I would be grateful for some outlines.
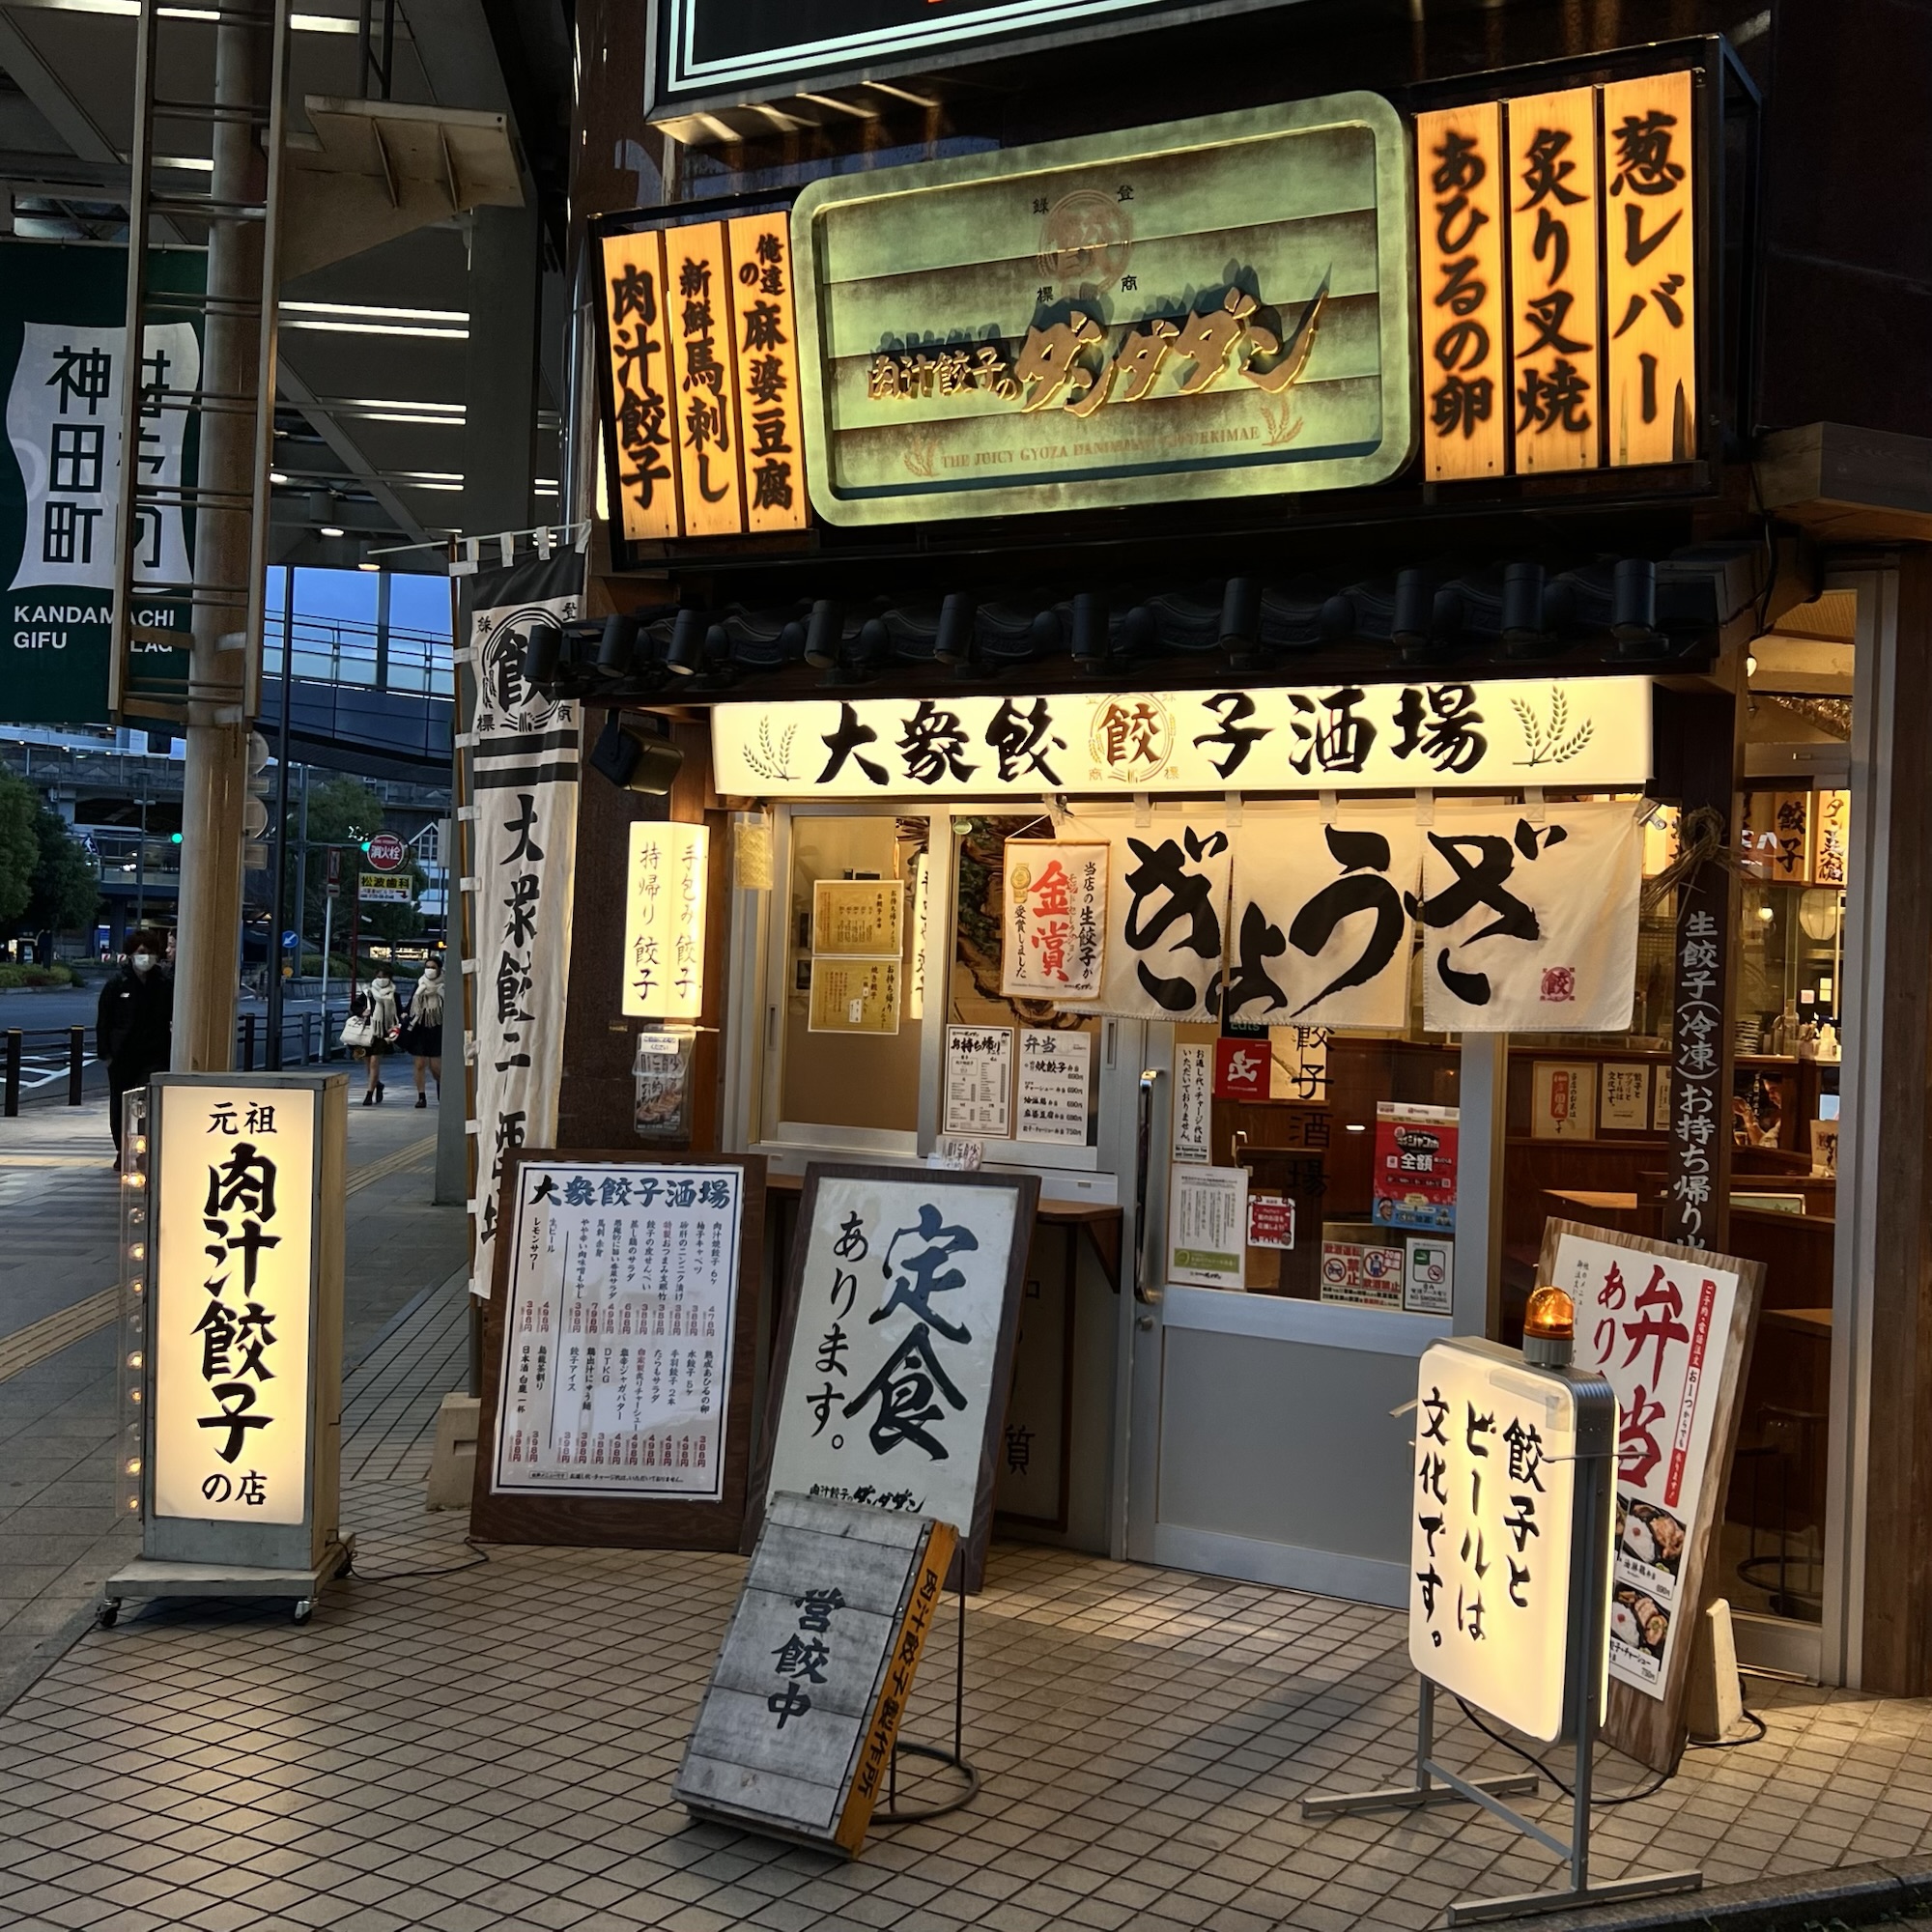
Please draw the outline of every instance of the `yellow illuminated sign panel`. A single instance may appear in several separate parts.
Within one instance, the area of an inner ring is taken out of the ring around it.
[[[310,1421],[317,1121],[323,1097],[318,1090],[195,1084],[170,1086],[163,1115],[155,1197],[158,1236],[150,1336],[154,1352],[153,1506],[156,1516],[238,1523],[297,1524],[303,1522]]]
[[[703,825],[670,822],[644,822],[630,827],[627,873],[623,1009],[625,1016],[695,1022],[702,1009],[708,833]]]

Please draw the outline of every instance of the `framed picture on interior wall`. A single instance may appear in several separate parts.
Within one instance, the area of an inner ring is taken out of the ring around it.
[[[1558,1063],[1540,1061],[1533,1063],[1531,1137],[1541,1139],[1570,1138],[1588,1139],[1596,1137],[1596,1065],[1591,1063]]]
[[[481,1401],[470,1528],[482,1540],[736,1551],[743,1543],[751,1446],[758,1272],[763,1247],[765,1159],[754,1154],[574,1152],[524,1148],[507,1158],[499,1200],[494,1280],[484,1321]]]
[[[994,1504],[996,1474],[1039,1183],[1037,1177],[813,1162],[806,1174],[747,1524],[749,1541],[774,1494],[790,1492],[940,1519],[958,1530],[968,1589],[980,1587]]]

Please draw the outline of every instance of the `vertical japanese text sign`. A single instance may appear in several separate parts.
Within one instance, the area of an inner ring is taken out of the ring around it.
[[[754,533],[805,528],[807,518],[798,363],[793,314],[793,269],[787,217],[783,212],[735,218],[727,224],[731,274],[730,291],[748,527]]]
[[[1499,102],[1418,115],[1416,123],[1424,363],[1426,473],[1431,480],[1500,474],[1505,467],[1510,402],[1504,279],[1504,158]]]
[[[1554,1743],[1572,1717],[1579,1663],[1601,1690],[1601,1657],[1572,1659],[1593,1633],[1571,1630],[1573,1538],[1592,1533],[1587,1511],[1578,1512],[1578,1393],[1563,1376],[1529,1368],[1514,1350],[1477,1337],[1431,1344],[1419,1368],[1411,1508],[1410,1660],[1417,1672],[1534,1738]],[[1602,1396],[1607,1448],[1609,1399]]]
[[[966,1539],[969,1586],[983,1567],[993,1502],[994,1455],[1009,1382],[1026,1261],[1038,1189],[1037,1177],[812,1164],[807,1175],[760,1469],[753,1487],[754,1512],[784,1491],[948,1521]]]
[[[1581,469],[1600,464],[1601,369],[1598,142],[1595,89],[1584,87],[1508,102],[1511,343],[1516,467],[1519,471]]]
[[[160,1075],[156,1081],[154,1251],[148,1352],[150,1401],[143,1552],[150,1559],[222,1562],[273,1569],[310,1566],[336,1530],[347,1076]]]
[[[702,825],[658,821],[632,824],[629,837],[622,1011],[628,1016],[695,1022],[702,1009],[708,832]]]
[[[1602,91],[1605,151],[1607,416],[1609,458],[1612,467],[1690,460],[1696,453],[1695,215],[1692,124],[1693,76],[1687,71],[1606,85]]]
[[[731,341],[729,270],[723,223],[700,223],[665,232],[669,337],[674,384],[673,411],[677,423],[683,531],[694,536],[736,533],[745,527],[738,431],[737,385]]]
[[[626,542],[672,537],[679,531],[677,461],[667,323],[662,231],[606,237],[602,242],[616,476],[612,499],[621,535]]]

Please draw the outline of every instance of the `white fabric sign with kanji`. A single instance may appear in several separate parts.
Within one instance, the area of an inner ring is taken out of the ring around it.
[[[1642,848],[1640,820],[1629,803],[1554,804],[1534,816],[1524,808],[1506,806],[1437,806],[1423,843],[1424,1025],[1430,1032],[1628,1032],[1634,1011]]]
[[[580,707],[534,693],[522,678],[526,633],[537,618],[573,622],[581,612],[584,559],[572,554],[477,575],[472,579],[469,796],[475,810],[467,926],[472,980],[475,1163],[471,1293],[487,1299],[490,1290],[504,1155],[518,1147],[554,1145],[561,1066],[580,764]]]
[[[1414,903],[1420,880],[1423,834],[1412,805],[1327,810],[1310,802],[1247,808],[1235,838],[1231,922],[1227,938],[1226,998],[1230,1018],[1267,1025],[1401,1029],[1406,1017]]]

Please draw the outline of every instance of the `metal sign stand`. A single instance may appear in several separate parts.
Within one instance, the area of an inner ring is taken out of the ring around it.
[[[1538,1789],[1534,1773],[1473,1781],[1436,1761],[1435,1740],[1436,1683],[1420,1672],[1414,1781],[1370,1791],[1303,1800],[1301,1816],[1315,1818],[1465,1803],[1477,1804],[1569,1863],[1568,1887],[1493,1898],[1463,1898],[1448,1906],[1446,1923],[1460,1925],[1507,1920],[1573,1906],[1694,1890],[1703,1883],[1700,1869],[1643,1875],[1592,1884],[1589,1872],[1593,1760],[1606,1681],[1612,1517],[1615,1504],[1616,1403],[1607,1382],[1560,1369],[1575,1390],[1577,1411],[1574,1533],[1571,1546],[1563,1736],[1575,1744],[1571,1828],[1567,1844],[1501,1801]]]
[[[965,1561],[963,1551],[956,1560],[959,1568],[957,1634],[955,1664],[953,1739],[951,1753],[940,1747],[902,1740],[895,1741],[889,1769],[887,1804],[872,1813],[873,1827],[928,1820],[950,1814],[970,1803],[980,1790],[978,1773],[963,1756],[963,1720],[966,1603]],[[900,1755],[924,1758],[962,1775],[964,1786],[954,1797],[923,1805],[900,1808],[896,1792],[896,1768]]]

